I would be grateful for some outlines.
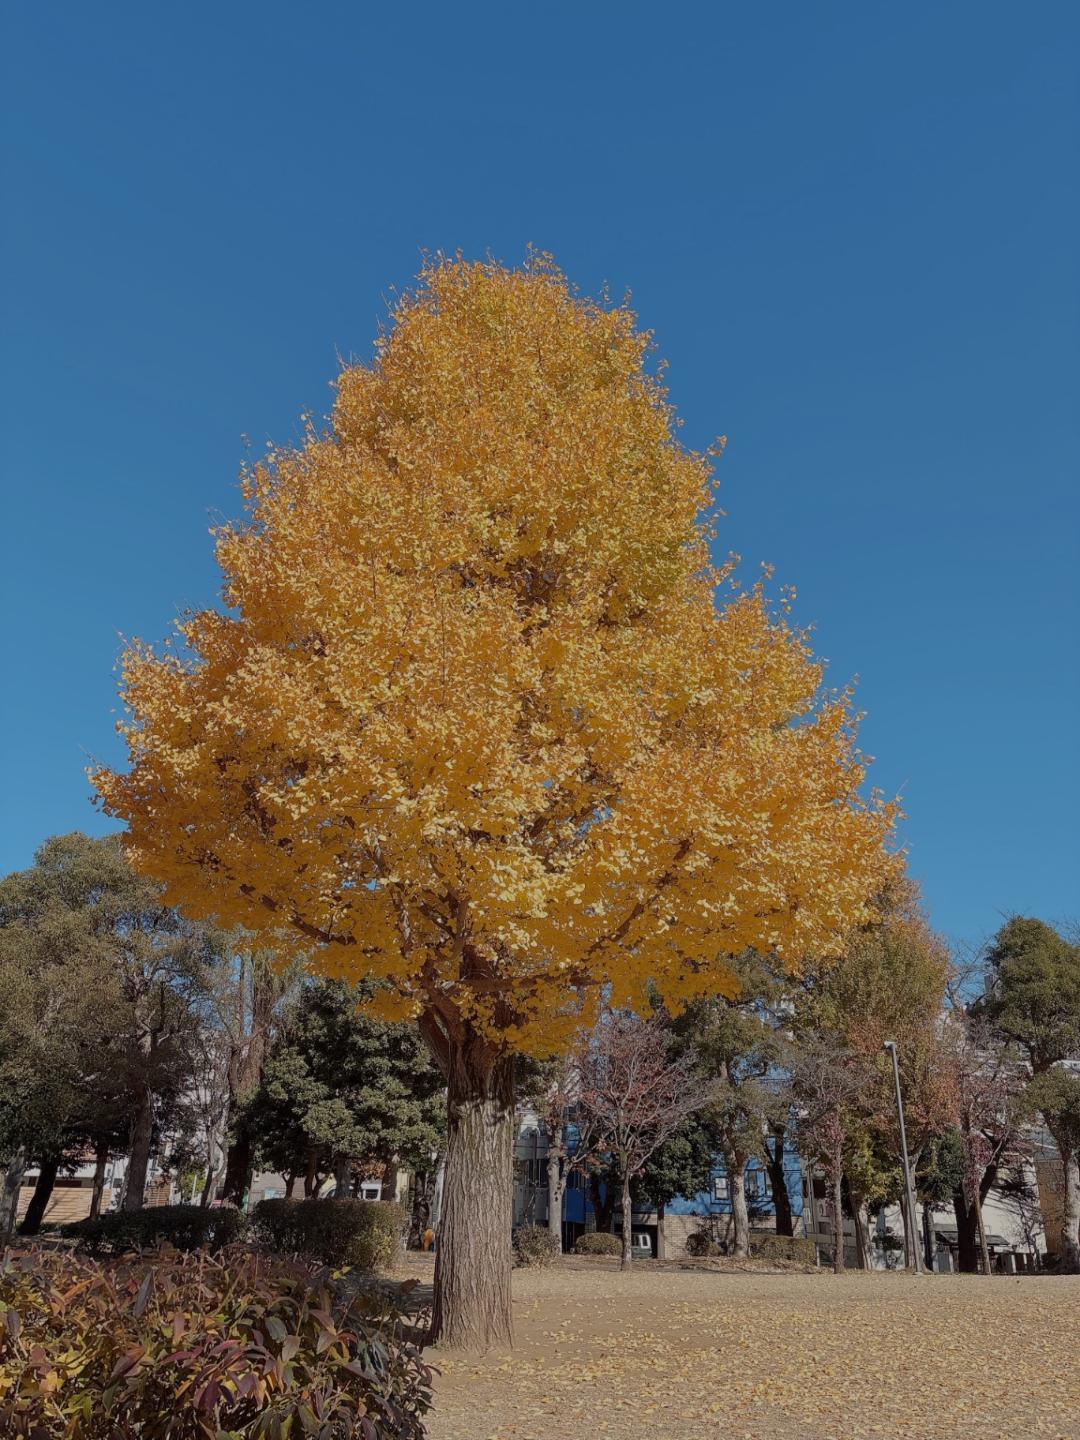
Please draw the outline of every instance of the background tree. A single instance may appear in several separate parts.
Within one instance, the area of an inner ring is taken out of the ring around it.
[[[981,1007],[1001,1036],[1017,1045],[1024,1056],[1036,1100],[1047,1100],[1038,1109],[1059,1153],[1064,1173],[1064,1198],[1061,1241],[1062,1266],[1072,1272],[1080,1271],[1080,1157],[1075,1138],[1069,1076],[1054,1073],[1080,1061],[1080,946],[1038,919],[1017,916],[1008,920],[995,936],[987,955],[987,987]]]
[[[211,1155],[224,1154],[224,1172],[220,1179],[220,1198],[236,1205],[245,1205],[254,1167],[254,1134],[247,1120],[247,1108],[257,1092],[284,998],[294,989],[299,977],[296,966],[283,970],[273,949],[260,948],[241,930],[230,936],[228,960],[219,969],[208,998],[207,1022],[200,1030],[204,1046],[204,1097],[207,1108],[205,1131]],[[218,1178],[211,1158],[203,1197],[209,1199]]]
[[[631,1200],[656,1209],[659,1225],[663,1224],[666,1206],[677,1197],[691,1199],[711,1188],[715,1159],[714,1134],[698,1111],[686,1117],[644,1162],[631,1182]]]
[[[325,1176],[334,1173],[343,1192],[355,1184],[354,1163],[370,1174],[378,1173],[392,1191],[399,1165],[425,1171],[443,1142],[444,1118],[441,1077],[414,1027],[378,1021],[359,1011],[367,990],[341,981],[307,981],[284,1018],[279,1040],[264,1063],[262,1083],[243,1115],[260,1157],[294,1182],[303,1175],[306,1195],[316,1195]]]
[[[68,1156],[100,1122],[103,1109],[99,1091],[110,1051],[115,1055],[126,1042],[123,1010],[111,965],[79,911],[68,908],[55,894],[30,911],[23,903],[17,876],[0,883],[0,995],[0,1151],[10,1159],[2,1225],[5,1234],[12,1228],[23,1174],[30,1161],[38,1164],[38,1178],[22,1228],[25,1234],[37,1232],[58,1174]]]
[[[29,869],[9,875],[0,887],[0,940],[10,992],[21,1001],[6,1012],[6,1064],[17,1068],[22,1082],[7,1088],[6,1102],[41,1169],[26,1228],[39,1224],[58,1172],[70,1150],[94,1145],[100,1172],[122,1124],[129,1157],[124,1202],[129,1209],[141,1206],[154,1137],[191,1078],[186,1044],[197,1000],[220,953],[215,930],[185,920],[161,901],[160,887],[131,871],[116,838],[92,839],[78,833],[46,840]],[[14,1039],[13,1026],[21,1026],[21,1040]]]
[[[217,534],[229,613],[203,612],[181,622],[183,655],[132,646],[123,662],[130,771],[94,775],[107,812],[127,822],[132,856],[187,911],[258,931],[287,929],[325,975],[379,978],[382,1018],[415,1018],[447,1078],[449,1131],[432,1331],[445,1345],[508,1341],[514,1052],[565,1049],[579,1021],[573,991],[594,1008],[604,985],[617,1005],[640,1005],[650,980],[673,1005],[731,988],[726,957],[751,947],[788,958],[833,951],[893,867],[883,850],[894,812],[860,796],[865,775],[848,694],[825,696],[807,642],[757,589],[741,595],[709,559],[716,513],[709,456],[687,452],[631,312],[580,300],[547,258],[533,256],[523,270],[437,259],[397,307],[372,364],[342,371],[330,430],[309,429],[299,450],[275,449],[243,478],[249,520]]]
[[[790,1057],[792,1091],[797,1108],[800,1142],[805,1154],[822,1166],[829,1187],[832,1213],[834,1272],[841,1273],[845,1266],[843,1187],[846,1151],[850,1142],[858,1100],[872,1075],[865,1060],[843,1047],[835,1033],[825,1032],[819,1035],[803,1035]]]
[[[621,1199],[622,1229],[622,1269],[631,1265],[632,1214],[631,1181],[659,1148],[691,1113],[709,1100],[709,1090],[695,1071],[693,1053],[686,1051],[673,1059],[665,1034],[655,1018],[643,1019],[628,1011],[612,1011],[603,1015],[593,1030],[581,1058],[579,1110],[587,1127],[602,1138],[603,1150],[609,1158]]]
[[[841,1189],[852,1213],[860,1262],[869,1264],[867,1207],[899,1198],[903,1212],[909,1265],[919,1244],[901,1180],[901,1149],[891,1061],[882,1049],[886,1040],[895,1041],[901,1070],[906,1130],[913,1168],[918,1171],[925,1150],[955,1122],[952,1074],[941,1052],[941,1016],[949,965],[948,951],[925,922],[914,887],[907,881],[892,885],[879,899],[879,920],[852,933],[838,962],[821,965],[807,963],[800,985],[794,989],[791,1021],[797,1044],[807,1041],[817,1066],[832,1052],[840,1070],[854,1070],[864,1078],[858,1095],[844,1107],[843,1127],[846,1138]]]
[[[786,1123],[791,1103],[780,1081],[781,1038],[770,1023],[766,1003],[773,987],[773,978],[762,958],[750,953],[731,960],[730,964],[739,988],[737,998],[720,997],[694,1002],[676,1023],[676,1031],[693,1050],[698,1067],[709,1077],[709,1102],[701,1117],[712,1137],[714,1150],[723,1157],[732,1211],[734,1256],[746,1258],[750,1248],[750,1223],[744,1174],[749,1160],[767,1155],[769,1131]],[[781,1181],[786,1196],[786,1178]]]

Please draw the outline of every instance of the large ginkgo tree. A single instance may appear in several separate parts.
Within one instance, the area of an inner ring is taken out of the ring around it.
[[[835,951],[896,862],[887,855],[892,810],[865,797],[849,696],[827,695],[805,639],[756,587],[743,593],[710,556],[716,517],[711,459],[680,445],[672,409],[630,310],[580,299],[548,259],[533,256],[522,269],[437,259],[396,307],[371,363],[342,369],[331,421],[244,472],[245,520],[216,533],[225,608],[184,618],[174,648],[130,647],[123,667],[129,770],[94,775],[107,812],[126,821],[132,858],[192,914],[293,935],[318,973],[384,981],[378,1001],[386,1018],[414,1017],[447,1078],[449,1133],[432,1336],[450,1346],[508,1341],[514,1052],[552,1053],[568,1042],[603,986],[615,1006],[636,1005],[650,982],[672,1008],[734,987],[726,958],[750,947],[790,959]]]

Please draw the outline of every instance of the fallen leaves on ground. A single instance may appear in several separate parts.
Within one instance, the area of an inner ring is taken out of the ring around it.
[[[558,1440],[646,1435],[664,1440],[718,1436],[728,1440],[934,1440],[1016,1440],[1017,1436],[1080,1440],[1080,1279],[939,1276],[699,1273],[643,1267],[627,1276],[609,1268],[566,1268],[514,1273],[516,1344],[513,1353],[474,1357],[430,1352],[441,1371],[430,1429],[432,1440]]]

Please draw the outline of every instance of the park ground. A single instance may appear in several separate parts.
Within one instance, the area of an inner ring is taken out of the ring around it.
[[[1080,1438],[1080,1279],[937,1276],[920,1279],[899,1274],[760,1273],[687,1270],[645,1264],[625,1276],[607,1262],[569,1260],[548,1270],[518,1270],[514,1276],[515,1349],[509,1354],[467,1357],[431,1351],[428,1358],[440,1368],[430,1440],[565,1440],[649,1436],[651,1440],[721,1437],[725,1440],[963,1440],[1018,1440],[1022,1437]],[[413,1261],[416,1278],[430,1280],[427,1259]]]

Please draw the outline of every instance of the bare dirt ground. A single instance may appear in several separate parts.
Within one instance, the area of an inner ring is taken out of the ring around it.
[[[515,1351],[470,1358],[430,1351],[429,1359],[440,1368],[430,1440],[580,1440],[647,1436],[652,1440],[870,1440],[1020,1440],[1024,1437],[1080,1438],[1080,1279],[935,1276],[920,1280],[900,1274],[716,1273],[641,1265],[626,1277],[605,1263],[568,1261],[557,1268],[514,1272]],[[430,1262],[416,1258],[410,1268],[418,1279],[430,1281]]]

